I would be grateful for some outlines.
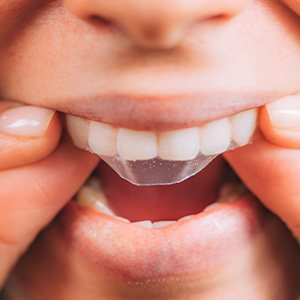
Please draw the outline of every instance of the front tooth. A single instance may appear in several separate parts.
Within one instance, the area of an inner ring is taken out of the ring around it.
[[[107,156],[112,157],[117,153],[117,136],[118,130],[115,128],[109,125],[93,121],[90,122],[89,130],[88,143],[91,149],[91,151],[99,155]]]
[[[230,183],[225,183],[220,189],[218,198],[216,202],[219,203],[231,202],[239,199],[245,195],[249,193],[249,192],[245,186],[241,183],[232,183],[228,182]]]
[[[200,136],[200,148],[201,152],[205,155],[215,155],[220,154],[228,150],[231,142],[231,128],[229,120],[226,118],[220,120],[214,121],[207,124],[200,128],[199,132]]]
[[[87,186],[85,186],[81,188],[81,189],[78,193],[76,199],[77,203],[82,207],[91,208],[93,209],[109,215],[114,215],[114,214],[108,207],[106,203],[106,199],[104,195],[100,192],[96,191],[91,187]]]
[[[132,224],[138,227],[145,228],[153,228],[153,223],[151,221],[148,220],[144,221],[132,222]]]
[[[82,118],[75,116],[67,115],[66,118],[66,124],[70,135],[73,141],[76,146],[82,149],[87,149],[88,143],[87,139],[89,130],[89,126],[88,121]]]
[[[185,129],[173,131],[169,131],[163,132],[159,134],[159,148],[158,153],[161,158],[167,160],[181,161],[194,159],[199,153],[200,146],[198,132],[198,128],[188,128],[190,129]]]
[[[153,228],[160,228],[168,226],[172,224],[176,223],[176,221],[157,221],[159,222],[154,222],[153,224]]]
[[[213,203],[206,207],[203,211],[203,212],[207,212],[217,208],[221,206],[221,203],[217,202]]]
[[[236,115],[231,118],[232,132],[232,137],[235,142],[240,146],[244,145],[249,144],[251,138],[255,130],[257,121],[257,109],[254,109],[243,112],[242,112]]]
[[[182,221],[189,220],[193,217],[195,216],[193,215],[188,215],[186,216],[185,216],[177,220],[178,221]]]
[[[155,132],[141,131],[137,131],[126,129],[120,129],[118,134],[117,145],[118,153],[122,159],[127,160],[146,160],[155,158],[157,155],[157,138]]]
[[[125,223],[129,223],[131,222],[127,219],[122,217],[116,216],[114,216],[115,218]]]

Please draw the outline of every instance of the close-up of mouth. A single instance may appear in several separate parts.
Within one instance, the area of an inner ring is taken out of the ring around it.
[[[111,276],[117,276],[129,282],[142,282],[160,279],[169,280],[176,278],[191,278],[196,274],[204,277],[230,265],[231,261],[243,254],[242,248],[246,249],[248,243],[254,243],[258,240],[262,229],[268,227],[268,217],[270,213],[261,205],[229,166],[223,156],[227,152],[250,144],[256,136],[260,135],[258,127],[259,108],[254,108],[196,126],[174,130],[162,130],[150,131],[134,130],[70,115],[65,116],[69,134],[76,146],[100,157],[100,163],[72,201],[67,206],[61,214],[60,221],[67,240],[95,267]]]
[[[299,4],[291,0],[274,1],[258,0],[211,1],[81,0],[44,1],[22,0],[0,1],[0,123],[0,288],[5,300],[241,300],[296,300],[299,294],[300,257],[298,244],[300,239],[299,212],[300,85]]]

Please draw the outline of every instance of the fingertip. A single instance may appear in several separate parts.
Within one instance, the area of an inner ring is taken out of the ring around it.
[[[43,136],[41,136],[42,144],[43,142],[43,147],[42,152],[48,155],[54,151],[54,150],[57,146],[60,140],[62,131],[62,126],[61,121],[57,112],[55,112],[49,123],[49,125]]]
[[[56,148],[60,140],[62,128],[60,119],[56,112],[47,110],[45,114],[49,114],[49,120],[47,121],[46,128],[41,132],[39,136],[32,136],[13,135],[2,131],[0,134],[0,169],[5,169],[14,168],[37,162],[43,159],[51,154]]]
[[[266,106],[261,109],[259,120],[259,126],[262,133],[266,140],[272,144],[282,147],[289,148],[300,149],[300,128],[287,128],[277,127],[272,121],[270,116],[270,112]]]
[[[59,143],[61,137],[62,129],[61,121],[58,115],[55,111],[52,117],[44,134],[37,138],[33,138],[29,141],[23,146],[26,146],[26,151],[27,155],[26,156],[24,161],[23,159],[22,166],[27,164],[36,162],[41,160],[49,156],[57,147]]]

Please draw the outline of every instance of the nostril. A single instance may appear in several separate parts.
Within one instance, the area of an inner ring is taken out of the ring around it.
[[[201,22],[208,21],[212,23],[217,23],[226,21],[232,17],[231,15],[225,14],[219,14],[215,15],[206,17],[208,18],[203,18],[200,20],[198,21]]]

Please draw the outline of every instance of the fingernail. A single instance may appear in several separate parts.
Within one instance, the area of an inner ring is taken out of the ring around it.
[[[19,106],[7,110],[3,112],[0,116],[0,131],[10,135],[28,137],[39,137],[43,135],[47,129],[53,116],[55,112],[52,110],[34,106]]]
[[[276,101],[269,104],[266,107],[268,111],[269,115],[271,121],[273,126],[278,129],[287,130],[300,130],[300,95],[295,95],[293,96],[289,96]]]

